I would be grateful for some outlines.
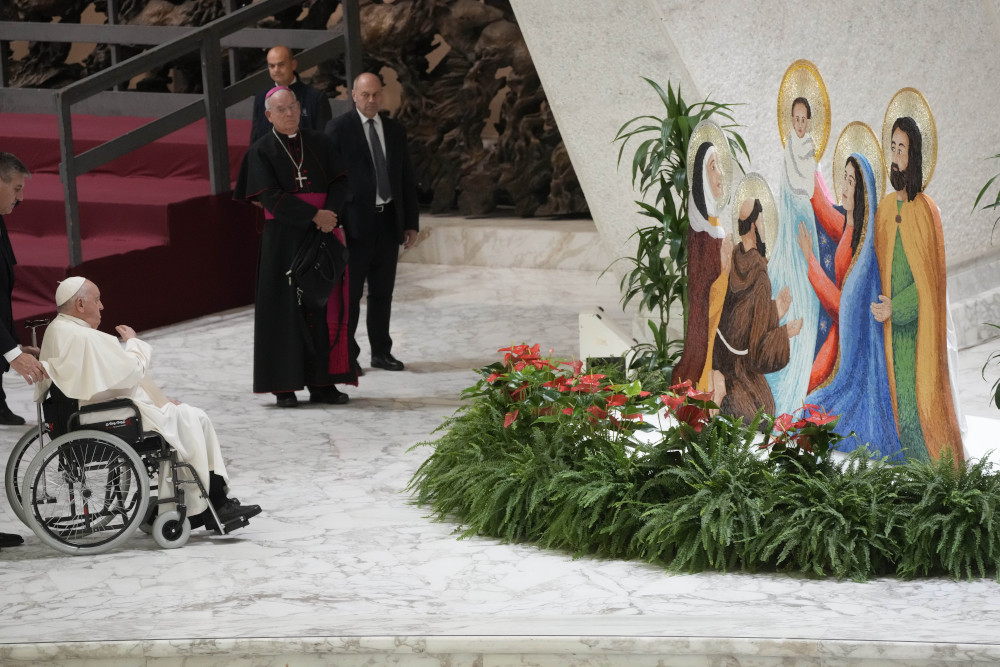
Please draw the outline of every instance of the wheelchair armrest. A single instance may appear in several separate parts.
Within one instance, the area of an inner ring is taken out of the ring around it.
[[[77,411],[71,414],[67,422],[69,430],[75,430],[81,427],[80,419],[81,415],[123,409],[127,409],[131,410],[136,420],[138,433],[143,433],[142,420],[137,406],[131,399],[125,398],[119,398],[103,402],[88,405],[80,407]]]

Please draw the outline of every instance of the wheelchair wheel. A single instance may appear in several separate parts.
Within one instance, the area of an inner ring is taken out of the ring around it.
[[[37,426],[24,433],[15,445],[6,464],[5,479],[5,488],[8,501],[20,521],[25,522],[24,513],[22,508],[21,489],[24,476],[29,464],[34,457],[50,440],[49,428],[43,426],[43,431],[41,439]]]
[[[178,548],[187,543],[191,532],[191,525],[189,520],[179,521],[180,514],[176,510],[160,514],[153,523],[152,535],[155,541],[161,548],[168,549]]]
[[[141,459],[122,439],[105,432],[90,430],[73,431],[55,439],[44,447],[30,462],[23,481],[21,492],[25,522],[43,543],[67,554],[101,553],[119,545],[131,535],[145,516],[150,496],[148,475]]]

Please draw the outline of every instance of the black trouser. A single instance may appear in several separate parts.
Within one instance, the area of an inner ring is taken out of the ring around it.
[[[383,211],[375,214],[374,229],[367,230],[363,237],[349,241],[349,274],[350,308],[348,325],[350,341],[349,351],[352,362],[356,362],[360,354],[360,348],[355,338],[360,314],[360,304],[366,281],[368,285],[366,326],[372,356],[385,356],[391,352],[392,342],[389,332],[392,300],[399,249],[394,213],[390,202]]]

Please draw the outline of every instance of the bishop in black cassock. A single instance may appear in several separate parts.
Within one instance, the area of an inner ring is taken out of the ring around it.
[[[336,383],[358,384],[346,354],[347,302],[346,284],[338,284],[326,308],[315,309],[300,304],[288,273],[294,257],[313,228],[333,234],[343,243],[343,230],[326,211],[340,212],[348,193],[343,160],[332,143],[323,133],[299,128],[298,102],[288,88],[275,88],[269,98],[272,130],[252,145],[247,156],[247,179],[237,184],[235,198],[258,201],[266,211],[257,265],[254,353],[254,393],[276,393],[280,407],[292,407],[297,404],[294,392],[308,386],[312,402],[347,403],[347,396],[332,386]]]

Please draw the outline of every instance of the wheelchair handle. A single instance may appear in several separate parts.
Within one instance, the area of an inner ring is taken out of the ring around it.
[[[32,346],[34,347],[38,347],[37,338],[37,328],[46,326],[50,323],[50,319],[30,319],[25,321],[25,328],[31,328]]]

